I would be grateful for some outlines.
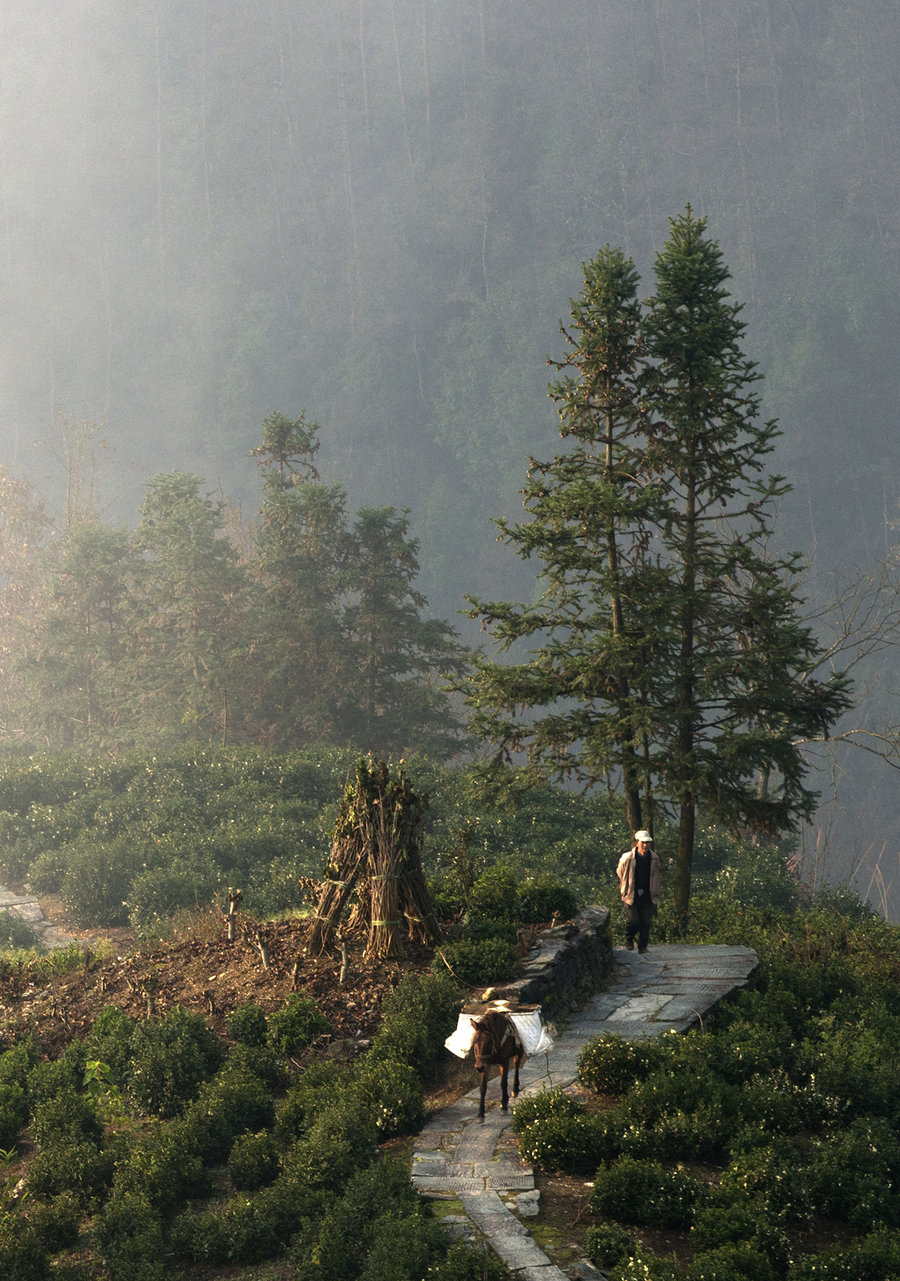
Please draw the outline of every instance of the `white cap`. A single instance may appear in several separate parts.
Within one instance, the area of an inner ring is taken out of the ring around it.
[[[652,837],[649,831],[642,829],[634,833],[634,839],[636,843],[652,843]]]

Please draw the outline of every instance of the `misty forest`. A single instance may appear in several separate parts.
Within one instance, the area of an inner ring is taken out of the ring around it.
[[[893,339],[897,292],[895,11],[889,3],[564,3],[407,0],[291,5],[190,5],[162,1],[143,12],[86,3],[7,5],[3,15],[4,297],[8,315],[0,380],[3,407],[3,749],[15,753],[198,738],[292,746],[323,740],[388,751],[450,749],[460,714],[441,694],[441,677],[484,639],[466,618],[467,599],[536,599],[540,565],[501,546],[495,524],[519,512],[529,459],[554,455],[560,421],[548,399],[548,363],[565,357],[561,330],[593,255],[609,244],[633,261],[645,293],[672,219],[690,204],[721,248],[743,324],[742,350],[759,368],[759,422],[779,422],[767,468],[786,477],[770,542],[776,559],[798,554],[805,568],[799,591],[828,670],[853,672],[853,709],[827,741],[805,748],[822,805],[800,828],[801,853],[812,878],[842,880],[888,904],[900,833],[893,774],[895,549],[900,482],[892,445],[897,392]],[[292,473],[315,484],[293,492],[261,424],[297,424]],[[292,505],[293,531],[277,520],[277,504]]]
[[[615,862],[632,835],[648,827],[663,870],[651,945],[752,947],[760,963],[748,986],[683,1035],[588,1043],[574,1092],[551,1089],[515,1108],[519,1149],[539,1173],[541,1230],[620,1281],[887,1281],[900,1275],[900,987],[900,735],[896,677],[900,639],[900,164],[900,8],[887,0],[181,0],[11,0],[0,7],[0,302],[5,312],[0,362],[0,1273],[6,1281],[423,1281],[501,1281],[510,1275],[485,1245],[454,1239],[410,1183],[410,1136],[472,1085],[442,1049],[463,1004],[514,978],[547,930],[573,934],[580,907],[610,906],[605,947],[624,939]]]

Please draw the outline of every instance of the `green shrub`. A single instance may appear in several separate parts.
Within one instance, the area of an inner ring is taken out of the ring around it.
[[[854,1118],[847,1128],[813,1141],[809,1171],[811,1199],[820,1215],[848,1222],[857,1231],[865,1232],[896,1225],[900,1216],[900,1200],[897,1193],[897,1183],[900,1172],[900,1144],[893,1126],[882,1117]]]
[[[364,1266],[359,1274],[359,1281],[419,1281],[430,1274],[432,1266],[439,1261],[447,1247],[446,1237],[439,1224],[419,1212],[397,1220],[389,1216],[377,1220],[373,1227]]]
[[[288,1068],[284,1060],[275,1054],[268,1045],[258,1046],[235,1043],[230,1049],[224,1070],[229,1074],[257,1077],[273,1093],[280,1092],[284,1089],[289,1079]]]
[[[18,913],[12,910],[2,909],[0,913],[0,949],[17,949],[39,951],[43,951],[44,947],[39,935],[32,925],[28,922]]]
[[[791,1253],[788,1236],[778,1221],[774,1221],[762,1212],[758,1205],[741,1194],[727,1189],[714,1189],[696,1210],[691,1236],[698,1253],[714,1251],[725,1246],[751,1246],[769,1259],[780,1275],[785,1275]]]
[[[321,1205],[313,1207],[305,1202],[302,1190],[291,1179],[280,1179],[251,1197],[242,1194],[233,1198],[220,1210],[214,1213],[188,1210],[179,1215],[171,1228],[171,1245],[177,1255],[193,1262],[251,1264],[281,1255],[292,1237],[303,1229],[305,1221],[311,1221]]]
[[[1,1082],[0,1087],[0,1149],[9,1150],[16,1144],[19,1134],[28,1117],[28,1107],[25,1089],[22,1085],[12,1082]]]
[[[517,911],[518,878],[511,868],[502,863],[498,863],[480,874],[474,882],[469,893],[469,910],[500,920],[515,920]]]
[[[64,1138],[57,1143],[39,1152],[29,1168],[28,1186],[32,1195],[40,1200],[51,1200],[64,1193],[72,1193],[82,1207],[87,1207],[109,1187],[113,1174],[113,1157],[109,1151],[102,1151],[91,1141]]]
[[[286,1142],[293,1142],[307,1130],[315,1117],[323,1110],[332,1105],[336,1097],[349,1085],[349,1071],[337,1062],[313,1060],[289,1087],[278,1108],[275,1123],[276,1134]]]
[[[265,1012],[257,1003],[249,1002],[237,1007],[227,1015],[225,1021],[228,1034],[238,1043],[249,1046],[261,1047],[266,1044],[268,1026]]]
[[[268,1022],[268,1043],[275,1053],[288,1057],[299,1054],[320,1036],[330,1031],[330,1024],[317,1009],[313,1000],[306,994],[299,992],[290,995],[283,1008],[270,1016]]]
[[[0,1213],[0,1274],[4,1281],[49,1281],[52,1276],[48,1252],[29,1225],[13,1215]]]
[[[481,940],[463,939],[457,942],[446,943],[441,949],[441,954],[435,958],[434,967],[439,974],[446,965],[460,983],[470,987],[501,983],[513,976],[518,965],[518,955],[514,945],[501,939],[490,938]]]
[[[900,1239],[896,1233],[882,1231],[854,1241],[845,1242],[818,1253],[805,1256],[794,1262],[787,1274],[789,1281],[893,1281],[900,1276]]]
[[[47,1203],[31,1207],[29,1218],[29,1227],[39,1245],[51,1256],[75,1244],[79,1237],[80,1208],[78,1198],[69,1193],[62,1193]]]
[[[308,1277],[317,1281],[348,1281],[360,1273],[371,1238],[373,1225],[382,1220],[397,1221],[405,1217],[418,1215],[419,1198],[411,1182],[408,1169],[401,1160],[388,1157],[377,1161],[360,1170],[351,1177],[341,1195],[326,1211],[309,1241],[300,1241],[297,1253],[297,1279],[301,1281]]]
[[[209,1178],[191,1128],[182,1118],[169,1124],[155,1126],[129,1143],[116,1169],[113,1191],[114,1196],[128,1192],[146,1198],[156,1212],[162,1213],[170,1210],[188,1197],[203,1195],[209,1191]]]
[[[633,1041],[614,1034],[594,1038],[581,1050],[578,1062],[578,1080],[587,1088],[599,1093],[619,1096],[625,1094],[660,1063],[665,1052],[658,1039],[650,1038]]]
[[[446,1055],[444,1040],[455,1030],[460,1004],[460,990],[456,982],[445,973],[429,975],[406,975],[384,1001],[382,1025],[368,1055],[373,1060],[388,1058],[409,1063],[426,1082]]]
[[[508,1281],[509,1273],[506,1268],[486,1244],[480,1248],[457,1242],[448,1246],[444,1255],[430,1265],[427,1275],[429,1281]]]
[[[238,1136],[232,1146],[227,1165],[229,1176],[236,1190],[253,1191],[269,1184],[277,1177],[279,1166],[279,1149],[270,1131],[259,1131]]]
[[[415,1132],[420,1128],[425,1118],[424,1091],[420,1077],[410,1065],[397,1059],[384,1058],[363,1062],[354,1079],[352,1088],[375,1121],[379,1141],[403,1134]]]
[[[95,1239],[99,1253],[109,1269],[113,1281],[165,1281],[168,1271],[161,1223],[148,1198],[137,1191],[128,1191],[109,1198],[98,1219],[95,1230]]]
[[[576,914],[578,906],[577,898],[571,888],[549,876],[528,877],[518,886],[516,898],[516,918],[523,923],[537,923],[550,922],[555,914],[563,921],[571,920]]]
[[[464,941],[471,942],[487,940],[498,940],[515,945],[517,937],[517,925],[513,920],[499,919],[475,912],[468,912],[461,922],[451,927],[446,936],[446,944],[453,944]]]
[[[808,1221],[812,1213],[811,1193],[808,1172],[796,1148],[784,1137],[776,1136],[768,1142],[744,1154],[734,1156],[722,1175],[721,1186],[723,1194],[731,1192],[749,1198],[757,1210],[774,1222],[803,1223]]]
[[[29,1129],[32,1137],[39,1147],[46,1148],[64,1141],[86,1141],[98,1145],[104,1131],[92,1099],[81,1093],[61,1092],[35,1105]]]
[[[349,1089],[316,1116],[306,1132],[293,1146],[283,1159],[283,1170],[307,1189],[319,1189],[332,1193],[340,1191],[354,1174],[371,1163],[375,1152],[378,1133],[377,1124],[364,1100]]]
[[[728,1244],[695,1256],[687,1268],[686,1281],[781,1281],[784,1274],[775,1268],[767,1256],[748,1245]]]
[[[596,1224],[588,1229],[585,1238],[585,1249],[590,1261],[602,1268],[609,1269],[638,1253],[639,1247],[637,1239],[616,1224]]]
[[[126,903],[134,876],[143,866],[145,855],[132,838],[125,837],[99,844],[95,835],[89,830],[69,850],[67,867],[60,890],[60,897],[70,919],[80,926],[86,928],[125,925],[128,921]]]
[[[519,1149],[522,1156],[542,1170],[581,1173],[594,1169],[600,1161],[610,1159],[619,1153],[614,1124],[601,1115],[592,1116],[582,1104],[559,1089],[541,1092],[523,1100],[514,1107],[513,1126],[519,1136]]]
[[[180,1123],[204,1162],[212,1164],[226,1160],[235,1137],[248,1130],[258,1131],[270,1128],[274,1122],[275,1108],[270,1088],[261,1079],[238,1063],[232,1065],[230,1060],[214,1078],[201,1086],[196,1099],[190,1104],[180,1119]]]
[[[125,1083],[131,1067],[132,1049],[131,1039],[136,1023],[117,1007],[107,1007],[97,1016],[85,1041],[85,1058],[104,1062],[109,1068],[111,1080],[121,1088]]]
[[[131,1058],[125,1086],[128,1097],[137,1109],[145,1115],[167,1117],[176,1116],[196,1095],[200,1086],[217,1069],[223,1058],[223,1045],[203,1017],[176,1006],[161,1019],[136,1024],[131,1035]]]
[[[681,1169],[669,1169],[656,1162],[640,1161],[628,1156],[621,1156],[604,1169],[597,1170],[591,1207],[596,1214],[634,1225],[651,1225],[657,1228],[684,1228],[690,1226],[699,1189],[698,1181]]]

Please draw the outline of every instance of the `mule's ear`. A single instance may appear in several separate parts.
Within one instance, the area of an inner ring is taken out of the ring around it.
[[[474,1018],[470,1018],[470,1022],[473,1028],[477,1031],[480,1027],[480,1021]]]

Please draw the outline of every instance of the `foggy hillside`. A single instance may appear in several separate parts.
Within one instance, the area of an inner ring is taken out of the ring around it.
[[[106,503],[131,523],[147,476],[174,468],[194,471],[249,505],[257,494],[249,451],[269,410],[308,414],[322,424],[322,473],[347,486],[352,503],[406,506],[421,547],[422,587],[436,613],[453,614],[465,593],[528,592],[528,578],[495,543],[490,518],[516,508],[528,453],[549,457],[558,446],[545,357],[562,349],[556,326],[581,286],[580,264],[607,241],[631,253],[645,281],[673,216],[689,201],[721,244],[748,322],[747,347],[765,375],[764,409],[785,431],[774,464],[795,484],[778,529],[786,545],[811,558],[815,588],[837,562],[870,563],[896,542],[900,472],[896,449],[900,87],[895,72],[900,13],[892,0],[561,0],[301,0],[167,0],[124,6],[99,0],[9,0],[0,13],[0,156],[3,168],[0,463],[60,493],[60,417],[103,424]]]

